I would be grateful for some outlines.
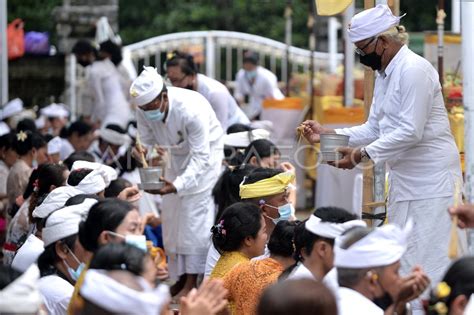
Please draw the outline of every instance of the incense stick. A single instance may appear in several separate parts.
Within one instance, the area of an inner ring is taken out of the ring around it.
[[[459,240],[457,224],[458,224],[458,219],[457,215],[454,215],[451,224],[450,239],[448,251],[448,256],[450,259],[454,259],[458,257],[458,250]],[[457,207],[460,203],[460,195],[461,193],[460,184],[458,181],[455,184],[454,199],[454,207]]]
[[[143,150],[143,147],[140,138],[139,132],[137,130],[136,139],[136,145],[138,150],[139,150],[141,161],[143,168],[148,168],[148,164],[145,157]]]

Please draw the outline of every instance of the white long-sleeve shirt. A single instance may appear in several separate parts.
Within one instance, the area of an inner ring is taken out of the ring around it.
[[[122,86],[120,73],[112,62],[108,59],[97,61],[95,61],[90,67],[88,75],[88,83],[93,96],[93,119],[101,121],[102,126],[106,126],[108,124],[117,124],[124,128],[125,128],[132,117],[131,110]]]
[[[383,315],[384,311],[371,301],[357,291],[343,287],[339,287],[338,312],[339,315]]]
[[[217,175],[214,170],[220,167],[223,155],[223,131],[219,122],[208,101],[200,93],[180,88],[168,87],[169,110],[165,122],[147,120],[142,110],[137,110],[137,126],[143,143],[147,145],[158,145],[167,149],[169,154],[169,163],[165,171],[165,178],[173,182],[179,195],[196,194],[211,189]]]
[[[252,119],[260,114],[262,110],[262,102],[266,99],[283,99],[284,96],[278,87],[277,77],[270,71],[262,67],[258,66],[256,69],[257,73],[253,85],[247,78],[243,69],[239,70],[236,76],[236,85],[234,93],[234,97],[238,100],[244,100],[246,94],[249,96],[249,111],[247,114],[251,120]]]
[[[249,124],[250,122],[248,118],[238,105],[233,97],[228,90],[227,87],[218,81],[201,74],[197,74],[197,91],[205,97],[212,107],[224,131],[230,126],[237,123],[244,124]]]
[[[367,122],[359,126],[336,130],[337,133],[350,136],[350,146],[366,146],[366,151],[375,163],[387,163],[390,169],[389,178],[390,188],[389,197],[391,202],[415,200],[453,196],[454,181],[461,179],[460,161],[458,151],[451,133],[437,72],[429,62],[403,46],[391,61],[383,73],[379,73],[376,77],[373,102]]]

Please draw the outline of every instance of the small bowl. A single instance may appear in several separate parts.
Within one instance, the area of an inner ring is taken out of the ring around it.
[[[338,134],[321,134],[320,137],[320,148],[322,152],[334,152],[337,148],[342,147],[347,147],[349,143],[349,136]]]
[[[141,183],[138,184],[139,189],[146,190],[157,190],[161,189],[164,185],[164,184],[160,179],[163,175],[163,171],[162,167],[150,167],[146,168],[139,168],[139,172],[140,178]]]

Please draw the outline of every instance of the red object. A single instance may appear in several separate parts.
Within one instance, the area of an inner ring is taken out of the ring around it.
[[[18,248],[16,244],[10,243],[6,243],[3,245],[3,249],[9,251],[16,252],[16,251]]]
[[[16,19],[8,25],[7,32],[8,54],[8,59],[11,60],[16,59],[22,57],[25,53],[24,29],[24,22],[20,19]]]

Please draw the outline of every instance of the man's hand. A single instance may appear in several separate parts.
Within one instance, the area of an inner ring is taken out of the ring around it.
[[[351,169],[355,167],[356,165],[360,163],[361,159],[361,154],[360,149],[356,148],[345,147],[341,147],[336,150],[338,152],[342,153],[343,157],[343,158],[337,161],[328,162],[329,165],[339,168],[344,169]]]
[[[186,296],[181,298],[181,315],[214,315],[221,311],[229,304],[225,298],[227,295],[228,291],[224,288],[222,280],[218,279],[214,280],[207,280],[206,278],[198,290],[194,289]]]
[[[149,193],[154,194],[164,195],[172,193],[176,193],[177,191],[173,183],[167,180],[163,177],[160,177],[160,181],[164,182],[165,183],[164,187],[158,190],[144,190]]]
[[[130,202],[134,202],[141,198],[141,194],[137,187],[133,186],[129,187],[128,187],[122,190],[117,197],[119,199]]]
[[[470,204],[466,204],[464,205],[460,205],[456,207],[449,208],[449,212],[451,216],[457,215],[458,217],[458,226],[463,229],[466,228],[474,228],[474,205]]]
[[[420,266],[416,266],[410,275],[406,277],[401,279],[397,296],[395,300],[398,305],[404,305],[409,302],[417,298],[429,287],[430,281],[426,273],[422,269]]]
[[[302,134],[310,144],[320,143],[320,134],[327,133],[334,133],[334,130],[327,129],[322,127],[317,121],[310,120],[306,120],[301,124],[299,128],[302,127]]]

